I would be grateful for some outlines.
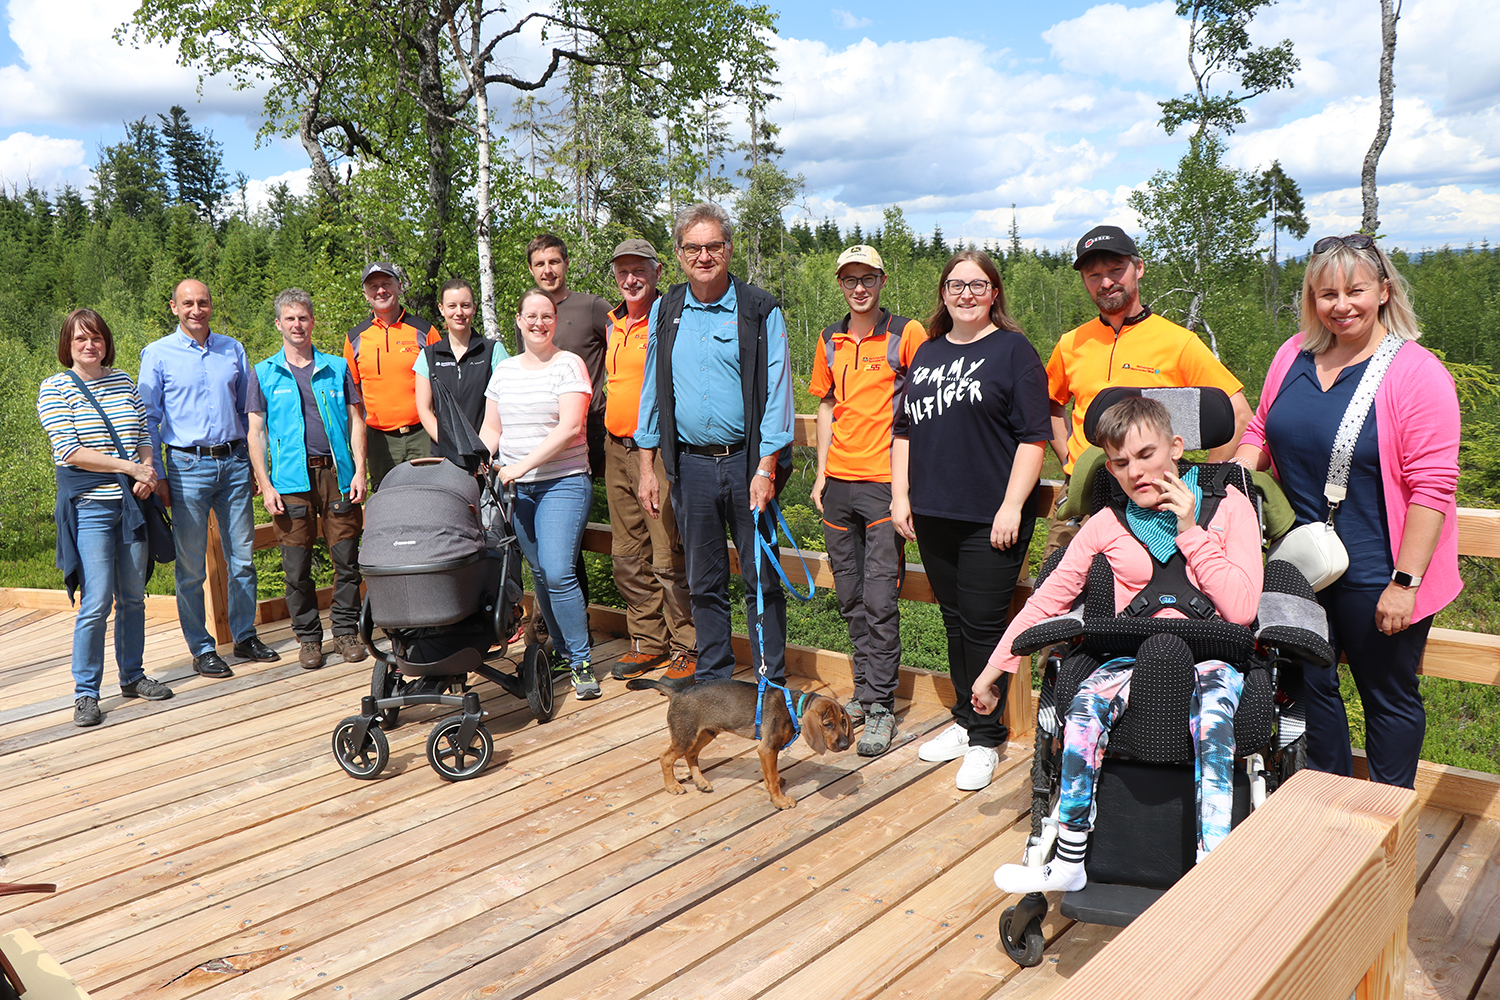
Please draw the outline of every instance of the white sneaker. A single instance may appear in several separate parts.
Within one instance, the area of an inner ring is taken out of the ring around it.
[[[918,759],[929,762],[939,762],[952,760],[965,755],[968,748],[968,731],[956,722],[934,738],[926,741],[919,746]]]
[[[983,789],[991,783],[994,771],[999,761],[999,754],[995,749],[987,747],[971,747],[964,752],[964,761],[956,776],[956,785],[959,790],[972,791]]]
[[[1015,864],[1002,865],[994,874],[995,884],[1002,892],[1020,894],[1036,892],[1075,891],[1083,888],[1088,883],[1083,863],[1068,863],[1055,859],[1039,869]]]

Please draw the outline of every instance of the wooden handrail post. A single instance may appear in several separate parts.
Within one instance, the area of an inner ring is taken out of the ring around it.
[[[207,629],[214,638],[215,644],[225,644],[233,640],[228,618],[227,595],[227,565],[221,536],[216,516],[211,510],[209,515],[205,556],[206,576],[204,586],[204,601]]]

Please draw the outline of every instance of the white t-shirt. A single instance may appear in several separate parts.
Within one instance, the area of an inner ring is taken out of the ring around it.
[[[545,368],[529,371],[521,366],[522,355],[507,358],[496,365],[484,395],[496,403],[501,425],[498,462],[503,465],[516,463],[532,452],[559,424],[559,396],[576,392],[592,396],[592,387],[583,359],[571,352],[559,350]],[[587,473],[589,469],[586,429],[581,427],[575,439],[553,459],[520,477],[521,482],[545,481],[579,473]]]

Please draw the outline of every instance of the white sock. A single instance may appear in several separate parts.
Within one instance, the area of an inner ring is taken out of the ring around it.
[[[1087,883],[1084,861],[1089,832],[1072,830],[1061,826],[1054,860],[1039,868],[1015,864],[1002,865],[994,874],[994,882],[1003,892],[1021,894],[1034,892],[1075,891],[1084,887]]]

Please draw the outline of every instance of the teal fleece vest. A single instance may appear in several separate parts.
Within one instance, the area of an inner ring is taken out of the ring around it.
[[[305,443],[305,427],[298,385],[286,359],[284,349],[254,367],[267,408],[266,419],[268,442],[267,465],[272,485],[278,493],[305,493],[311,490]],[[354,470],[348,432],[347,400],[345,394],[347,366],[343,359],[314,349],[314,372],[311,382],[314,399],[332,450],[341,491],[347,494]]]

